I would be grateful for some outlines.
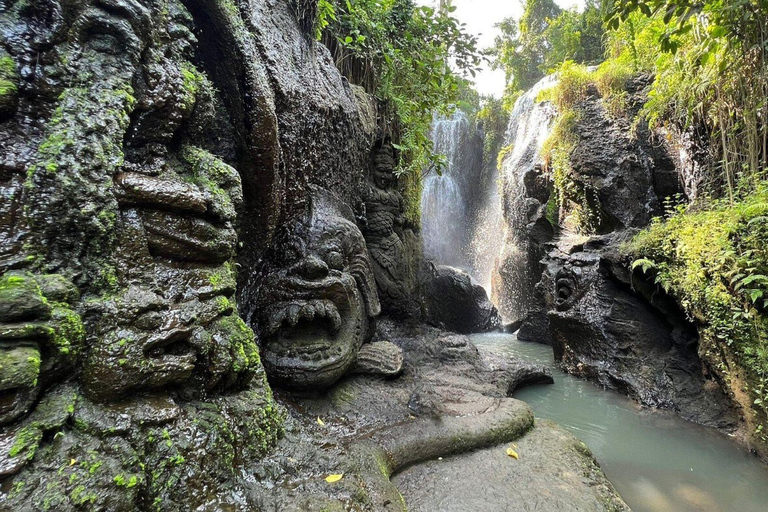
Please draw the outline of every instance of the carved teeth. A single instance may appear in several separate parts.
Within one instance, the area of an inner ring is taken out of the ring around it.
[[[328,308],[328,317],[330,320],[331,326],[331,330],[332,334],[338,333],[342,326],[342,320],[340,315],[338,311],[335,307],[331,306],[331,308]]]
[[[315,307],[311,304],[307,304],[302,307],[301,312],[301,318],[311,321],[315,318],[317,311]]]
[[[307,301],[299,301],[288,303],[284,303],[274,306],[271,312],[267,317],[264,327],[266,336],[275,335],[283,326],[293,328],[302,321],[318,321],[325,320],[326,326],[330,334],[336,334],[341,330],[343,323],[341,315],[333,302],[327,299],[316,299]]]
[[[317,300],[318,301],[314,301],[314,306],[316,310],[316,318],[326,318],[327,314],[326,307],[323,301]]]

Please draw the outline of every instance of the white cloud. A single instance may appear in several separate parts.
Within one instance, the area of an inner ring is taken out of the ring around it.
[[[457,9],[453,14],[461,22],[466,24],[466,30],[470,33],[477,35],[480,48],[490,47],[499,31],[493,26],[507,17],[513,17],[519,19],[523,11],[523,2],[519,0],[454,0],[453,4]],[[492,71],[486,64],[475,79],[476,88],[481,94],[499,97],[503,94],[505,83],[505,77],[503,71]],[[576,6],[581,9],[584,5],[584,0],[555,0],[558,5],[564,8],[570,8]],[[415,0],[418,5],[435,5],[438,0]]]

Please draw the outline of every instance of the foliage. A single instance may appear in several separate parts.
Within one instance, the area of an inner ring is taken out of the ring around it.
[[[416,6],[413,0],[322,0],[320,13],[321,40],[330,50],[338,68],[345,77],[377,97],[384,109],[381,116],[384,134],[396,142],[400,154],[399,175],[409,175],[403,181],[415,190],[406,190],[406,196],[418,198],[420,194],[420,173],[425,169],[440,168],[442,160],[432,153],[433,145],[429,138],[433,114],[449,115],[461,98],[459,93],[468,89],[448,64],[462,73],[475,74],[480,62],[475,37],[468,34],[452,14],[455,10],[450,1],[442,2],[440,8]],[[409,212],[410,221],[418,224],[418,207]]]
[[[737,194],[736,185],[746,179],[755,188],[764,177],[768,161],[768,43],[768,32],[765,21],[768,17],[768,3],[763,0],[740,0],[725,2],[718,0],[635,0],[631,2],[611,2],[608,24],[612,29],[610,36],[613,58],[633,61],[635,67],[652,71],[657,75],[649,100],[642,113],[652,125],[673,124],[688,128],[697,128],[709,135],[714,159],[718,164],[709,180],[713,185],[711,193],[718,194],[725,192],[732,201]]]
[[[663,221],[659,219],[649,228],[638,235],[624,250],[637,259],[633,266],[653,276],[656,282],[669,293],[675,296],[689,317],[700,326],[707,359],[716,362],[723,373],[729,377],[729,354],[735,355],[735,362],[747,371],[747,381],[755,409],[764,422],[768,413],[768,400],[764,403],[768,380],[768,252],[765,241],[768,237],[768,186],[762,185],[756,192],[742,195],[733,202],[724,199],[712,202],[707,208],[698,210],[680,205]],[[758,425],[759,435],[765,436]]]
[[[508,17],[497,25],[501,32],[489,54],[494,58],[493,66],[506,72],[508,95],[513,95],[521,90],[527,90],[562,63],[571,60],[581,63],[595,63],[603,60],[603,27],[601,11],[594,0],[587,1],[584,11],[580,13],[575,10],[562,10],[551,0],[526,0],[524,14],[518,22]]]
[[[612,71],[601,67],[596,72],[589,71],[587,67],[567,60],[558,70],[558,82],[556,86],[540,92],[537,101],[550,101],[557,107],[558,115],[548,138],[544,141],[541,151],[553,184],[554,197],[556,201],[556,212],[551,212],[551,218],[564,219],[576,232],[591,233],[597,230],[600,222],[599,209],[599,201],[595,192],[574,178],[570,157],[579,142],[577,127],[581,114],[578,104],[587,98],[590,88],[594,88],[599,80],[613,87],[613,83],[624,83],[617,79],[609,78]],[[611,94],[619,93],[611,89]]]
[[[484,135],[483,160],[484,167],[488,168],[492,165],[496,165],[503,157],[501,153],[508,122],[508,115],[503,104],[503,100],[491,97],[483,98],[483,105],[476,117],[478,123],[482,123]]]
[[[412,0],[328,0],[334,7],[335,15],[323,33],[322,40],[331,51],[341,72],[352,82],[362,86],[381,100],[390,104],[393,123],[390,129],[408,132],[412,123],[427,119],[430,123],[432,112],[450,113],[450,107],[458,98],[459,80],[447,65],[447,60],[452,59],[458,69],[474,72],[479,63],[475,38],[465,33],[457,20],[449,14],[455,9],[449,6],[438,10],[428,7],[416,7]],[[420,148],[403,144],[413,157]],[[403,133],[403,138],[419,139],[417,135]]]

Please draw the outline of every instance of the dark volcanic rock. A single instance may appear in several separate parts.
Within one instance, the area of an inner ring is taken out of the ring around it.
[[[524,240],[516,245],[526,250],[502,254],[501,277],[511,282],[510,289],[520,288],[516,283],[536,282],[530,297],[521,292],[516,298],[524,301],[528,311],[518,333],[519,339],[553,345],[555,357],[568,372],[597,381],[604,386],[626,394],[647,405],[675,410],[689,420],[729,430],[734,428],[738,419],[728,398],[698,356],[698,333],[660,289],[632,276],[628,262],[620,257],[620,245],[662,212],[664,199],[685,191],[673,156],[664,138],[651,133],[642,121],[633,129],[632,122],[647,93],[650,78],[642,75],[629,80],[626,87],[628,111],[624,117],[611,115],[593,87],[586,98],[574,107],[579,114],[574,130],[579,140],[569,158],[574,189],[583,192],[584,205],[560,205],[560,218],[554,232],[534,227],[558,216],[554,212],[545,219],[542,203],[546,200],[546,167],[536,168],[537,150],[519,155],[517,149],[505,164],[518,166],[507,169],[510,183],[517,183],[517,188],[504,189],[509,203],[508,224]],[[539,119],[547,130],[548,119],[546,105],[531,105],[527,94],[516,109],[521,120]],[[538,255],[537,264],[528,265],[529,275],[522,279],[513,270],[519,268],[520,255]],[[577,228],[602,234],[589,237],[573,234]],[[580,209],[581,226],[574,226],[573,208]]]
[[[696,330],[661,292],[646,296],[637,291],[645,285],[640,281],[633,281],[617,249],[623,239],[617,235],[582,238],[570,243],[563,240],[553,248],[544,260],[545,270],[536,292],[541,305],[531,313],[518,334],[520,339],[547,343],[553,346],[555,358],[570,373],[596,381],[608,388],[626,394],[644,404],[678,411],[685,419],[732,431],[739,418],[717,382],[710,379],[698,356],[698,336]]]
[[[71,0],[4,3],[0,21],[0,198],[0,510],[369,510],[402,509],[402,499],[388,477],[411,463],[515,439],[533,427],[533,414],[526,405],[505,395],[518,383],[543,378],[536,368],[511,364],[490,369],[466,338],[423,328],[408,336],[391,329],[362,351],[357,369],[367,373],[343,379],[374,330],[380,304],[366,244],[356,221],[364,224],[364,182],[376,129],[374,113],[337,72],[327,50],[299,27],[295,2],[280,0]],[[397,227],[393,210],[397,196],[384,191],[376,220],[386,241],[391,230],[409,241],[402,257],[418,269],[417,236]],[[275,381],[311,390],[334,385],[329,394],[313,398],[280,392],[292,415],[275,401],[264,366]],[[468,281],[463,290],[477,325],[486,328],[496,317]],[[337,485],[324,479],[329,473],[345,473]],[[384,246],[382,261],[396,253]],[[409,403],[422,412],[413,418]]]
[[[427,322],[433,325],[464,334],[499,330],[501,326],[501,318],[495,307],[490,301],[484,288],[472,280],[468,274],[456,268],[445,266],[436,266],[429,263],[425,273],[425,283],[424,287],[426,316]]]
[[[579,141],[570,157],[573,179],[584,192],[587,201],[593,209],[591,222],[598,233],[607,233],[629,228],[641,228],[647,226],[653,217],[663,213],[663,201],[667,198],[683,192],[683,186],[672,158],[665,143],[650,132],[644,122],[639,122],[633,135],[632,121],[641,105],[651,78],[646,76],[639,76],[627,84],[629,110],[621,117],[610,116],[602,100],[596,93],[577,105],[580,116],[574,130],[578,135]]]

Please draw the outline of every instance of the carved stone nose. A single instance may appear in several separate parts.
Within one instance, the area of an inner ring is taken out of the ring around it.
[[[309,256],[302,261],[298,269],[301,276],[307,279],[320,279],[326,277],[329,273],[329,267],[323,260],[315,256]]]

